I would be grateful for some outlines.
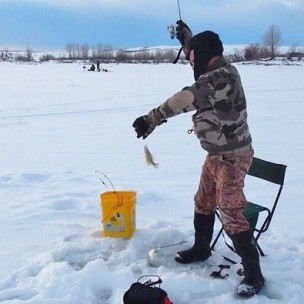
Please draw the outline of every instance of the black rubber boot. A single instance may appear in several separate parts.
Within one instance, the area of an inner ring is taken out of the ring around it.
[[[211,215],[206,215],[195,213],[194,218],[195,240],[194,245],[190,249],[178,252],[177,253],[175,259],[178,263],[188,264],[193,262],[205,260],[211,256],[211,252],[210,245],[212,239],[214,222],[215,220],[215,214]]]
[[[254,295],[259,293],[265,284],[265,280],[261,272],[259,258],[259,254],[254,242],[251,231],[247,231],[232,235],[229,235],[233,242],[235,249],[242,259],[243,268],[245,277],[244,278],[239,285],[237,291],[238,295],[245,297],[250,297]]]

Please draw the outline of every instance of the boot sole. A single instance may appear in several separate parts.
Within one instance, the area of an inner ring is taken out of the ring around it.
[[[242,298],[249,298],[255,296],[253,295],[258,295],[265,286],[265,282],[263,285],[258,288],[255,289],[255,291],[253,287],[252,290],[253,288],[252,292],[246,292],[245,290],[240,292],[237,289],[237,295]]]
[[[189,264],[193,263],[200,262],[207,260],[211,255],[208,256],[208,257],[200,259],[195,258],[195,257],[190,259],[184,258],[180,256],[177,253],[174,259],[175,259],[176,263],[177,262],[181,264]]]

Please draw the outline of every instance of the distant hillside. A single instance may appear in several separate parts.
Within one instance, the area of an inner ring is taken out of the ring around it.
[[[115,62],[119,63],[123,62],[128,63],[151,63],[172,62],[175,58],[180,48],[178,45],[174,46],[160,45],[161,46],[142,47],[119,49],[109,48],[102,50],[100,50],[98,54],[95,49],[86,49],[86,52],[80,48],[71,50],[36,50],[29,48],[25,49],[13,47],[0,47],[0,61],[23,62],[35,61],[64,60],[86,60],[90,62],[98,60],[105,63],[110,62]],[[249,61],[262,59],[269,59],[268,55],[255,50],[250,50],[250,57],[246,51],[252,46],[244,45],[224,45],[224,54],[228,59],[231,62]],[[297,60],[296,57],[300,58],[300,60],[304,57],[300,47],[297,47],[298,52],[292,52],[292,54],[297,54],[299,55],[286,56],[293,49],[289,46],[279,46],[277,54],[288,59]],[[184,57],[182,52],[181,61]]]
[[[154,53],[152,52],[160,51],[175,50],[176,52],[179,50],[180,46],[175,46],[159,45],[161,46],[139,47],[122,49],[126,52],[130,52],[130,53],[134,52],[148,51]],[[57,50],[52,49],[46,50],[32,49],[33,53],[38,55],[45,54],[52,54],[57,57],[58,56],[67,56],[67,52],[65,49]],[[2,51],[3,52],[8,52],[12,54],[17,54],[24,53],[26,52],[26,48],[18,47],[12,47],[0,46],[0,55]],[[247,45],[224,45],[224,53],[227,54],[231,54],[235,52],[235,50],[239,50],[240,51],[244,50]],[[279,52],[282,53],[287,53],[290,48],[290,46],[280,46],[279,48]],[[298,47],[301,48],[303,47]]]

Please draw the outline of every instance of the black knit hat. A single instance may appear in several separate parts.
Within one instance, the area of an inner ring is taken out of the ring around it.
[[[208,70],[208,63],[210,59],[216,56],[222,56],[223,52],[223,46],[222,42],[219,37],[219,35],[211,31],[204,31],[192,37],[191,43],[191,50],[194,50],[195,61],[194,66],[194,76],[195,80],[198,80],[199,76],[207,72]]]

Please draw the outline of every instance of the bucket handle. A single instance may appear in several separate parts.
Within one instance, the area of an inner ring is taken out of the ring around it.
[[[119,195],[116,191],[115,193],[117,197],[117,202],[112,208],[112,210],[114,210],[118,209],[118,208],[123,206],[123,196],[119,196]],[[102,223],[104,223],[111,213],[112,213],[111,210],[109,211],[108,211],[106,215],[104,215],[102,219]]]
[[[112,207],[114,211],[115,210],[119,208],[119,207],[123,206],[123,196],[119,196],[115,191],[117,198],[117,203]]]

